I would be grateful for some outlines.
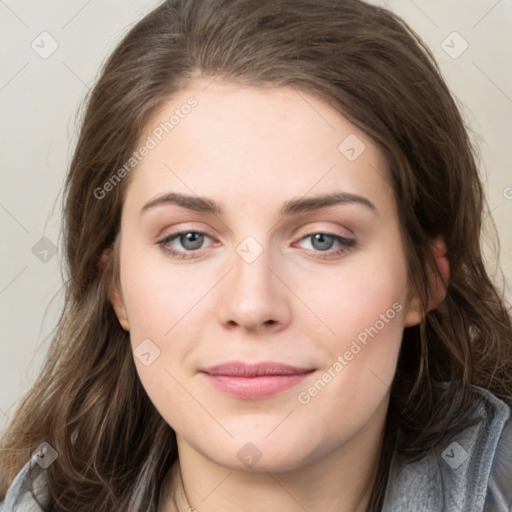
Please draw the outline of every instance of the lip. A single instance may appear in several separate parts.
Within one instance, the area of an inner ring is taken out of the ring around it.
[[[206,368],[200,370],[210,384],[220,391],[235,397],[245,399],[254,399],[265,398],[282,392],[296,385],[316,370],[309,368],[304,368],[273,362],[252,363],[236,362],[227,363]]]

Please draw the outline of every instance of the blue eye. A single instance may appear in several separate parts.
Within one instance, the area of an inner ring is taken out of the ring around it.
[[[307,238],[311,238],[312,242],[312,246],[316,249],[322,251],[331,249],[335,242],[336,241],[334,236],[323,234],[325,233],[316,233],[318,234],[311,235]]]
[[[185,258],[194,257],[193,254],[187,256],[186,252],[193,252],[201,249],[205,238],[209,238],[205,233],[194,231],[183,231],[171,235],[158,242],[158,243],[166,253],[178,258]],[[179,242],[185,251],[181,250],[177,250],[172,242]]]
[[[178,235],[178,238],[183,247],[189,250],[194,250],[198,249],[202,246],[204,239],[204,235],[200,233],[194,232],[190,232]]]
[[[312,249],[306,248],[309,252],[321,253],[316,256],[322,259],[335,258],[347,252],[356,245],[356,241],[353,239],[346,238],[339,235],[320,232],[319,232],[306,235],[300,239],[302,241],[310,239],[311,240],[310,244]],[[334,244],[338,244],[337,248],[333,249]]]

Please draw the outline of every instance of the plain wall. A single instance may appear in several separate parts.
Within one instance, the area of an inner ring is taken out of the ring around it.
[[[146,12],[159,3],[142,0],[48,0],[7,0],[0,3],[0,131],[1,148],[0,229],[2,239],[0,279],[0,430],[5,426],[22,394],[35,381],[47,344],[45,338],[54,326],[62,301],[61,290],[60,253],[53,254],[59,242],[60,205],[58,198],[76,137],[75,115],[82,99],[97,77],[100,65],[129,27]],[[512,48],[512,2],[508,0],[376,0],[371,2],[391,9],[401,15],[432,49],[454,94],[459,100],[481,154],[481,170],[491,213],[487,220],[494,218],[501,241],[501,261],[507,285],[506,292],[510,301],[512,277],[512,74],[510,55]],[[493,251],[487,250],[490,271],[494,275]],[[57,43],[56,51],[48,55]]]

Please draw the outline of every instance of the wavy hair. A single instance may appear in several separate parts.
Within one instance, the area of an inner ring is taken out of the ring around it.
[[[406,449],[418,456],[435,446],[452,429],[462,428],[465,412],[470,409],[468,384],[480,385],[510,403],[512,392],[512,324],[503,293],[498,291],[484,265],[481,242],[483,219],[488,209],[473,150],[463,119],[428,48],[401,19],[389,11],[355,0],[166,0],[131,29],[105,63],[100,77],[87,100],[77,144],[65,183],[63,222],[65,289],[64,305],[40,376],[22,400],[0,443],[0,497],[40,443],[48,442],[60,456],[45,472],[49,499],[44,511],[156,512],[161,484],[177,455],[175,434],[151,403],[137,376],[128,334],[121,327],[107,296],[118,279],[117,237],[128,176],[100,200],[95,193],[129,159],[148,120],[162,104],[200,75],[260,88],[288,86],[321,98],[376,141],[388,161],[407,258],[409,282],[419,295],[425,315],[421,324],[406,328],[394,381],[379,470],[367,511],[376,512],[382,502],[391,457],[393,433],[400,429],[410,434]],[[436,310],[427,312],[430,273],[438,271],[431,250],[431,242],[440,235],[447,245],[450,273],[446,298]],[[104,263],[101,255],[110,250],[112,255]],[[455,383],[448,388],[437,384],[448,381]]]

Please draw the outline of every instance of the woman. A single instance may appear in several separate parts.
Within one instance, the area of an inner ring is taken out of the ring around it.
[[[0,478],[4,509],[76,511],[375,511],[511,511],[512,440],[511,403],[512,324],[504,302],[485,271],[479,244],[484,198],[472,150],[460,114],[427,48],[393,13],[355,0],[168,0],[136,25],[111,56],[91,96],[66,184],[64,223],[68,275],[66,303],[43,373],[23,401],[1,442]]]

